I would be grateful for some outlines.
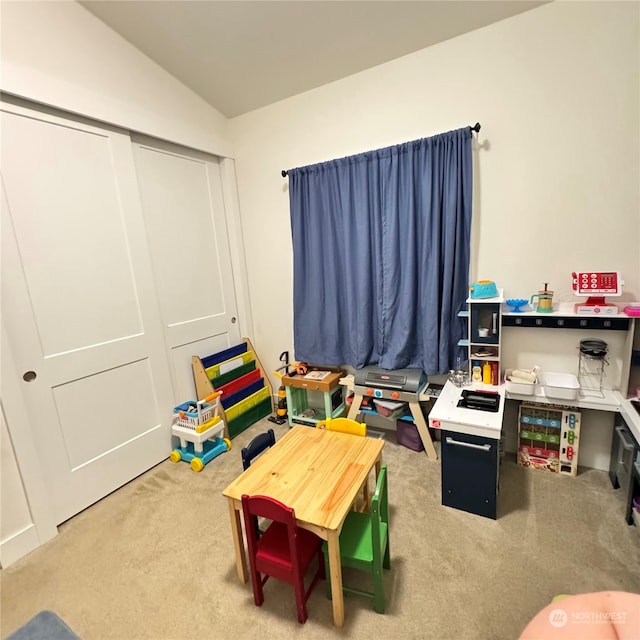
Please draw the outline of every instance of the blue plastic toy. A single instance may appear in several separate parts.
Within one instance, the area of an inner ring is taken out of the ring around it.
[[[511,312],[517,313],[522,312],[521,307],[528,305],[528,299],[507,299],[506,302],[508,306],[513,308]]]
[[[228,439],[216,437],[214,440],[207,440],[202,443],[202,451],[196,451],[194,443],[188,442],[178,448],[173,450],[170,455],[170,460],[176,463],[181,460],[189,462],[192,469],[197,472],[201,472],[205,465],[222,453],[228,451],[231,447],[231,443]]]

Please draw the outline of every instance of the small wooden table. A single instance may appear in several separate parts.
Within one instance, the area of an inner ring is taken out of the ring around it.
[[[339,536],[345,519],[361,488],[366,481],[372,468],[379,474],[382,458],[383,440],[296,425],[222,492],[228,501],[238,577],[245,584],[248,578],[247,561],[241,526],[242,495],[264,495],[277,500],[294,509],[298,526],[312,531],[328,543],[329,561],[331,576],[334,624],[341,628],[344,623],[344,605],[339,543]]]
[[[285,389],[288,413],[289,426],[301,425],[314,427],[320,422],[326,419],[342,416],[344,412],[344,405],[343,390],[339,384],[341,377],[345,374],[340,370],[336,371],[330,370],[312,370],[306,375],[293,376],[283,375],[281,382]],[[313,406],[314,412],[309,416],[309,392],[314,392],[322,395],[322,406]]]

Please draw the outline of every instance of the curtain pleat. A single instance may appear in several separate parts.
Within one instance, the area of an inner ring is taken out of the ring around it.
[[[294,306],[294,346],[296,359],[317,364],[363,366],[373,363],[385,369],[419,367],[429,374],[445,373],[456,365],[457,358],[467,359],[457,341],[466,335],[466,324],[456,315],[464,308],[468,292],[472,191],[471,131],[466,128],[382,149],[288,171],[293,248]]]

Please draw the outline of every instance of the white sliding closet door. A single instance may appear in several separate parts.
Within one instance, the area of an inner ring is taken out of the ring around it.
[[[20,460],[20,464],[39,465],[50,493],[52,514],[58,524],[166,458],[170,450],[171,379],[137,185],[130,137],[127,133],[64,116],[2,102],[2,310],[40,459]]]
[[[158,141],[134,136],[134,155],[147,235],[166,343],[171,354],[172,372],[177,403],[193,398],[195,393],[191,368],[192,355],[206,356],[238,343],[241,339],[237,317],[237,308],[218,158]]]

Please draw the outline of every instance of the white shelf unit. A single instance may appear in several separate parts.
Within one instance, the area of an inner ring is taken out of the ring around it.
[[[468,348],[468,360],[469,378],[472,379],[474,362],[478,362],[481,368],[487,363],[498,368],[495,378],[496,386],[500,384],[502,374],[500,365],[501,355],[501,335],[503,296],[503,289],[498,289],[498,296],[490,298],[467,298],[467,311],[462,311],[457,315],[467,318],[468,332],[467,338],[459,341],[459,345]]]
[[[507,335],[515,328],[529,329],[533,328],[557,331],[576,330],[584,331],[585,338],[602,336],[609,344],[614,346],[607,355],[607,361],[611,362],[611,368],[604,364],[604,370],[600,379],[601,372],[596,368],[583,369],[584,362],[580,361],[577,351],[575,369],[581,379],[580,406],[584,408],[602,408],[602,405],[618,405],[612,399],[612,395],[619,391],[622,396],[635,394],[636,380],[640,380],[640,373],[633,372],[633,358],[640,345],[640,333],[636,330],[639,325],[635,318],[621,313],[604,316],[575,314],[573,303],[561,303],[550,313],[539,314],[533,311],[525,311],[516,313],[504,310],[501,317],[503,331],[507,328]],[[578,349],[580,338],[577,333],[574,337],[576,349]],[[622,334],[622,339],[615,337]],[[598,365],[597,361],[590,364]],[[505,344],[511,343],[506,339]]]

